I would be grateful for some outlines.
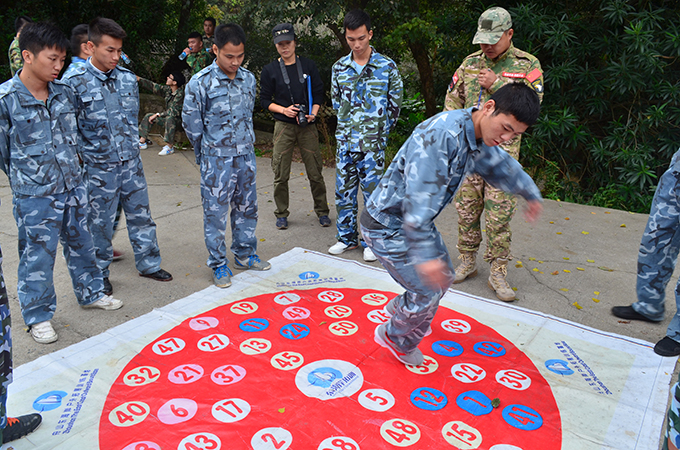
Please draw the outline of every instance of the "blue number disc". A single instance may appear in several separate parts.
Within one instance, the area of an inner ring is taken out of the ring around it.
[[[499,357],[505,355],[506,351],[504,347],[501,344],[489,341],[484,341],[476,343],[473,347],[474,351],[481,355],[485,356],[494,357]]]
[[[438,411],[445,407],[448,402],[446,395],[440,391],[432,388],[422,387],[424,388],[419,388],[413,391],[410,397],[412,403],[418,408],[430,411]]]
[[[456,404],[462,409],[476,416],[482,416],[490,413],[493,409],[490,399],[486,395],[479,391],[472,390],[472,391],[463,392],[456,398]]]
[[[285,338],[293,340],[298,340],[306,337],[309,335],[310,331],[309,327],[303,324],[297,323],[294,323],[283,326],[280,330],[280,334]]]
[[[463,347],[459,344],[453,341],[447,340],[442,340],[432,343],[432,350],[437,354],[442,356],[453,357],[460,356],[463,352]]]
[[[502,416],[505,421],[510,425],[516,428],[529,431],[538,429],[542,426],[543,420],[540,414],[534,410],[526,406],[517,404],[509,405],[503,409]]]
[[[250,318],[240,323],[239,327],[242,331],[249,332],[255,332],[262,331],[268,328],[269,324],[268,320],[263,318]]]

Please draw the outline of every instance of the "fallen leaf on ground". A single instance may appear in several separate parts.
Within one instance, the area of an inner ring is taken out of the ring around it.
[[[567,269],[563,269],[564,272],[567,273],[571,273],[571,271]]]
[[[556,232],[557,235],[561,235],[563,233],[561,232]]]
[[[605,271],[612,272],[615,270],[609,268],[605,266],[599,266],[598,269]]]
[[[531,261],[535,261],[537,259],[533,257],[529,257],[530,262]]]
[[[563,257],[564,260],[569,260],[569,257]]]
[[[538,272],[540,270],[538,268],[534,268],[532,269],[534,272]]]
[[[567,292],[570,290],[567,288],[560,288],[560,291]]]
[[[585,260],[589,263],[594,263],[595,261],[591,259],[590,259]]]
[[[557,271],[552,272],[551,275],[558,275],[559,271],[555,270]]]
[[[581,271],[585,271],[585,269],[580,267],[576,267],[577,270]]]
[[[592,300],[597,303],[601,302],[600,301],[599,299],[593,297]]]
[[[584,308],[582,306],[577,303],[579,302],[574,302],[573,305],[574,306],[578,309],[580,310]]]
[[[624,228],[627,226],[625,224],[621,224],[620,227]]]
[[[581,233],[585,235],[588,235],[590,233],[586,231],[582,231]]]
[[[600,291],[594,291],[594,295],[600,295]]]

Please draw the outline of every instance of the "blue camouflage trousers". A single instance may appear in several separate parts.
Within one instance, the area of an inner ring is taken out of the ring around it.
[[[138,272],[142,274],[152,274],[161,268],[161,258],[156,233],[156,225],[151,216],[150,212],[148,192],[141,159],[138,155],[136,158],[118,163],[85,163],[84,172],[89,198],[88,222],[96,250],[97,264],[102,271],[104,277],[109,277],[109,267],[113,258],[113,250],[112,241],[117,208],[120,201],[125,216],[129,239],[135,255],[135,262]]]
[[[663,320],[664,310],[665,289],[674,271],[680,249],[680,151],[673,156],[670,168],[661,176],[654,197],[648,221],[640,245],[638,257],[637,286],[637,301],[632,306],[635,311],[650,319],[659,321]],[[676,286],[675,292],[676,302],[676,312],[667,330],[667,335],[680,343],[680,281]]]
[[[335,198],[337,217],[336,221],[337,233],[336,237],[338,241],[350,245],[357,245],[359,236],[357,227],[358,213],[358,190],[361,185],[365,205],[373,191],[377,187],[384,172],[385,158],[383,149],[373,152],[350,151],[346,145],[338,144],[336,159],[336,181]]]
[[[243,155],[228,157],[202,155],[200,160],[201,180],[201,193],[204,216],[204,238],[209,255],[207,266],[214,269],[228,263],[225,239],[228,213],[231,207],[230,215],[232,235],[231,251],[239,259],[245,259],[252,255],[256,254],[257,244],[255,233],[258,215],[256,184],[256,162],[254,152]]]
[[[407,242],[401,230],[385,228],[381,229],[368,229],[362,220],[361,227],[361,233],[367,245],[373,252],[379,261],[397,283],[403,287],[406,291],[395,298],[396,313],[386,325],[386,332],[389,338],[405,353],[415,349],[422,340],[436,314],[440,300],[446,291],[425,285],[421,280],[413,263],[409,261],[407,253]],[[450,279],[453,280],[454,269],[444,242],[434,225],[428,238],[435,242],[438,253],[437,257],[447,264],[451,273]]]
[[[8,297],[6,291],[2,269],[2,252],[0,248],[0,430],[5,428],[7,421],[6,409],[7,391],[8,387],[12,380],[12,347],[11,324],[11,317]],[[0,444],[2,444],[2,434],[0,431]]]
[[[88,229],[87,218],[87,195],[85,187],[81,184],[69,192],[42,197],[36,197],[17,194],[13,195],[13,211],[18,229],[18,242],[19,258],[17,291],[24,321],[28,325],[50,320],[55,312],[57,299],[54,287],[53,275],[58,241],[62,243],[64,255],[71,278],[75,295],[79,304],[84,305],[92,303],[103,296],[103,285],[102,274],[96,263],[93,239]]]

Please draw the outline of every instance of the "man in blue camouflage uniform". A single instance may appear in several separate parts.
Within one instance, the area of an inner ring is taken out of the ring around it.
[[[87,197],[77,156],[78,133],[73,90],[56,79],[63,65],[67,41],[58,29],[50,25],[32,23],[25,27],[20,38],[20,44],[25,65],[12,79],[0,85],[0,167],[8,176],[13,194],[14,215],[18,229],[19,262],[18,275],[18,295],[25,323],[29,326],[33,338],[40,343],[49,343],[58,340],[50,321],[56,309],[56,295],[53,282],[53,272],[58,242],[61,241],[77,300],[81,306],[111,310],[120,308],[123,303],[104,294],[102,274],[95,261],[93,241],[87,226]]]
[[[87,45],[88,39],[88,24],[80,24],[72,29],[71,40],[70,44],[72,53],[71,62],[62,76],[62,80],[70,77],[79,69],[84,68],[87,62],[87,58],[91,56]]]
[[[389,133],[398,119],[403,95],[403,84],[396,65],[392,60],[378,53],[369,45],[373,34],[368,14],[360,10],[353,10],[346,15],[344,21],[345,35],[352,52],[335,63],[333,67],[331,84],[333,108],[337,111],[338,123],[336,133],[337,146],[336,163],[336,187],[335,196],[337,216],[337,243],[330,247],[329,253],[337,255],[359,246],[357,226],[358,206],[358,190],[361,185],[364,204],[379,182],[384,170],[384,153]],[[364,248],[365,261],[376,261],[369,247]]]
[[[118,66],[125,31],[115,22],[105,18],[97,18],[90,23],[88,47],[92,55],[85,66],[77,70],[69,77],[63,79],[76,90],[78,117],[78,125],[82,139],[81,150],[90,205],[88,216],[88,223],[95,243],[97,263],[104,275],[105,291],[110,295],[113,289],[109,279],[109,267],[113,257],[112,239],[117,206],[121,201],[125,214],[129,237],[135,256],[136,267],[140,275],[158,281],[170,281],[173,277],[161,268],[161,257],[156,235],[156,226],[150,214],[148,192],[140,155],[137,120],[139,108],[139,96],[136,76],[128,70]]]
[[[12,345],[11,322],[10,308],[2,268],[2,252],[0,248],[0,444],[10,442],[25,436],[35,430],[42,423],[42,417],[38,414],[33,413],[18,417],[7,417],[6,407],[8,392],[8,387],[12,380],[13,365],[12,364]]]
[[[674,271],[680,250],[680,149],[672,158],[669,169],[661,176],[654,196],[648,221],[640,245],[638,257],[637,286],[637,301],[629,306],[617,306],[612,308],[612,312],[615,316],[628,320],[639,320],[651,322],[661,322],[664,318],[664,304],[666,287]],[[675,289],[676,305],[676,312],[667,329],[666,336],[655,345],[654,350],[657,354],[668,357],[680,355],[680,280]]]
[[[255,139],[252,116],[256,92],[256,84],[254,74],[240,66],[244,57],[245,33],[239,25],[232,23],[218,26],[215,33],[216,60],[192,77],[186,88],[182,116],[184,129],[193,146],[201,174],[201,193],[204,216],[204,238],[209,254],[207,264],[213,271],[213,283],[222,289],[230,286],[232,273],[228,266],[225,238],[227,215],[231,206],[232,252],[235,257],[235,267],[240,269],[267,270],[271,267],[268,262],[260,260],[256,253],[257,243],[255,232],[257,221],[256,164],[254,150]]]
[[[361,232],[367,244],[390,274],[407,291],[392,300],[385,309],[392,316],[390,320],[376,328],[375,341],[388,349],[403,363],[417,366],[423,362],[423,356],[417,346],[430,328],[441,298],[453,281],[453,267],[446,247],[433,221],[451,201],[466,175],[477,173],[499,188],[523,196],[528,202],[527,219],[536,220],[542,209],[540,191],[518,162],[496,145],[520,135],[537,119],[540,109],[539,99],[534,90],[523,84],[510,84],[499,89],[481,109],[471,108],[441,113],[420,124],[398,152],[383,178],[369,199],[361,218]]]

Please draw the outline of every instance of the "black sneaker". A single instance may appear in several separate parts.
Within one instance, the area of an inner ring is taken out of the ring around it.
[[[112,285],[110,282],[108,277],[104,277],[103,280],[104,287],[103,291],[105,295],[112,295],[113,291]]]
[[[7,443],[21,438],[29,434],[39,427],[42,421],[42,418],[40,414],[28,414],[16,418],[8,417],[6,426],[2,431],[2,442]]]
[[[656,344],[654,348],[654,352],[659,355],[665,357],[671,357],[680,356],[680,343],[671,338],[666,336]]]
[[[328,215],[323,215],[319,217],[319,222],[322,227],[328,227],[331,225],[331,221]]]
[[[643,315],[637,312],[630,306],[617,306],[613,307],[611,311],[614,316],[624,319],[629,320],[637,320],[651,322],[660,322],[655,320],[650,319]]]
[[[288,222],[286,217],[278,217],[276,221],[276,228],[279,229],[284,230],[288,228]]]

